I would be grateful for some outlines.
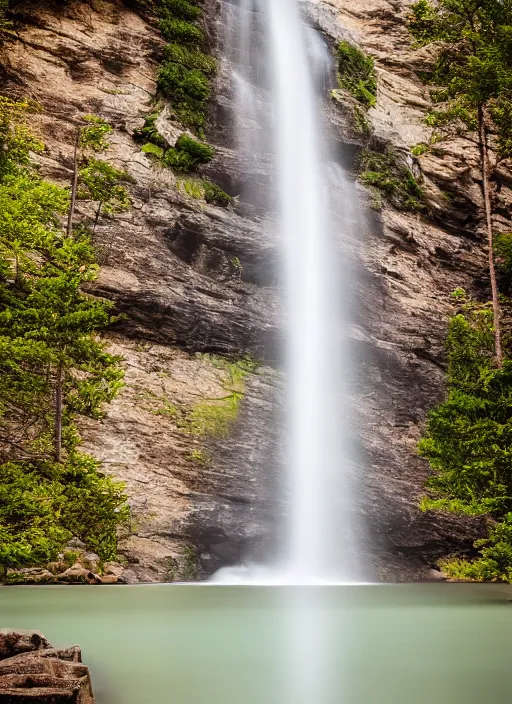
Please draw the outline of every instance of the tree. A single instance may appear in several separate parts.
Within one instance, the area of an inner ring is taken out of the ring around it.
[[[53,451],[55,461],[61,461],[62,449],[63,408],[70,403],[75,411],[88,415],[97,415],[101,402],[111,400],[120,386],[122,375],[119,365],[119,359],[106,353],[103,344],[94,336],[111,322],[110,303],[82,293],[81,288],[84,283],[93,279],[96,272],[91,245],[85,240],[65,237],[44,252],[47,259],[21,295],[11,298],[9,307],[0,316],[0,335],[17,343],[39,344],[40,363],[45,367],[45,377],[53,387],[55,396],[55,409]],[[17,385],[22,383],[24,377],[15,379]]]
[[[112,131],[111,125],[101,117],[86,114],[82,118],[76,134],[73,163],[73,170],[71,190],[71,201],[69,207],[67,223],[67,235],[71,237],[76,202],[77,198],[83,200],[90,200],[98,202],[92,233],[94,235],[102,209],[109,214],[119,213],[129,208],[131,203],[127,192],[122,183],[132,181],[127,173],[91,156],[87,152],[102,152],[108,149],[109,143],[106,138]]]
[[[447,341],[448,369],[448,391],[446,400],[429,412],[425,434],[419,445],[420,454],[429,460],[434,473],[426,482],[431,497],[423,500],[423,509],[437,509],[475,515],[490,514],[499,520],[512,509],[512,361],[505,360],[500,369],[493,364],[492,309],[471,306],[451,319]]]
[[[485,219],[489,252],[489,272],[492,296],[495,358],[499,368],[503,362],[499,298],[494,259],[494,236],[492,224],[492,193],[490,183],[496,163],[492,165],[489,154],[489,135],[496,132],[498,160],[512,156],[512,0],[439,0],[435,3],[430,0],[419,0],[412,8],[409,29],[420,45],[433,44],[436,56],[432,69],[423,76],[434,88],[431,94],[436,106],[428,120],[429,124],[443,128],[451,127],[458,131],[476,131],[478,136]]]
[[[94,249],[85,228],[62,230],[63,215],[68,212],[68,223],[73,223],[69,192],[42,179],[31,164],[30,152],[42,148],[26,126],[26,116],[33,107],[27,102],[17,102],[0,98],[0,574],[10,568],[52,560],[72,534],[79,536],[105,560],[115,557],[117,542],[116,527],[128,517],[122,486],[102,474],[97,461],[78,452],[79,437],[76,421],[77,415],[101,416],[103,403],[111,400],[121,385],[122,373],[118,358],[109,354],[97,335],[112,321],[110,303],[83,292],[83,285],[93,280],[97,270]],[[88,122],[92,134],[84,136],[99,146],[110,128],[100,119]]]
[[[96,213],[92,231],[93,237],[102,210],[108,214],[118,213],[128,209],[131,203],[126,190],[122,183],[129,180],[129,176],[123,171],[116,168],[104,161],[90,157],[78,174],[79,186],[78,199],[95,201],[97,205]]]

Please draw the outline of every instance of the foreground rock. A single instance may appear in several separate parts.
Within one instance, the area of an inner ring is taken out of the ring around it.
[[[0,629],[0,704],[21,704],[37,702],[44,704],[74,703],[79,704],[94,704],[95,700],[88,668],[82,664],[80,647],[76,646],[63,650],[54,649],[43,634],[37,631],[4,629]]]

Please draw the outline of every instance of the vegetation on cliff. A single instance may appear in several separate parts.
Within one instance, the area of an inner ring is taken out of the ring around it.
[[[494,259],[494,235],[492,223],[493,197],[491,187],[492,175],[501,160],[512,156],[512,8],[509,3],[498,0],[471,1],[463,0],[441,0],[435,4],[427,0],[420,0],[413,6],[409,29],[420,45],[432,44],[435,48],[435,60],[430,70],[423,74],[424,80],[430,85],[434,108],[428,117],[428,123],[442,130],[452,130],[459,133],[469,131],[477,133],[480,150],[480,165],[489,253],[489,267],[494,319],[495,356],[498,366],[502,365],[503,355],[501,338],[500,309]],[[489,137],[495,135],[497,158],[493,161],[489,153]]]
[[[348,91],[357,101],[366,107],[370,107],[374,105],[376,101],[377,85],[373,58],[367,55],[357,47],[343,39],[337,46],[338,83],[341,89]]]
[[[430,412],[424,437],[420,444],[420,453],[429,460],[434,473],[427,483],[429,494],[422,502],[423,509],[445,510],[472,515],[484,514],[490,517],[489,537],[474,544],[481,550],[481,557],[475,560],[449,559],[441,564],[446,574],[457,579],[512,581],[512,374],[512,361],[506,358],[509,332],[502,318],[502,305],[509,305],[499,290],[499,283],[509,295],[512,258],[509,233],[496,233],[493,228],[495,173],[500,163],[512,155],[512,4],[498,0],[440,0],[434,3],[429,0],[419,0],[412,8],[409,27],[419,46],[430,44],[434,47],[434,60],[430,69],[421,75],[429,86],[434,106],[426,122],[439,131],[435,134],[445,138],[453,134],[476,133],[479,146],[484,216],[488,249],[488,264],[492,302],[488,306],[466,300],[465,292],[459,290],[454,293],[459,309],[451,320],[447,339],[448,385],[446,400]]]
[[[111,322],[110,303],[83,293],[82,286],[95,278],[97,268],[89,230],[83,225],[73,228],[73,205],[80,183],[76,158],[72,200],[68,191],[41,179],[29,156],[44,147],[26,127],[26,115],[37,106],[0,97],[0,570],[52,560],[70,537],[75,534],[104,559],[114,558],[117,544],[116,528],[128,515],[121,486],[99,472],[99,463],[78,451],[79,438],[76,420],[81,415],[100,417],[103,402],[111,400],[121,385],[122,374],[118,359],[107,353],[97,334]],[[83,144],[89,138],[93,146],[99,135],[87,132],[88,127],[99,128],[89,121],[81,134]],[[67,213],[68,229],[61,227]],[[91,178],[89,188],[97,183]]]
[[[164,97],[169,99],[180,122],[202,136],[207,114],[207,105],[211,92],[211,79],[216,70],[216,61],[205,52],[206,38],[202,23],[203,12],[199,0],[157,0],[154,7],[159,18],[158,26],[165,39],[169,42],[164,49],[164,59],[158,75],[158,88]]]
[[[412,172],[391,149],[387,149],[383,152],[377,152],[367,148],[362,151],[360,159],[360,181],[380,193],[393,205],[400,210],[420,211],[425,209],[423,192]]]
[[[428,494],[422,501],[422,510],[437,510],[474,515],[489,515],[490,532],[488,539],[476,542],[475,547],[482,548],[482,558],[469,562],[458,558],[442,561],[442,567],[445,573],[456,579],[495,580],[512,579],[512,361],[505,358],[501,367],[495,365],[492,306],[475,304],[466,300],[464,292],[459,289],[455,294],[459,311],[451,318],[447,343],[448,365],[448,386],[446,400],[429,413],[425,435],[419,444],[420,454],[428,459],[434,472],[427,482]]]

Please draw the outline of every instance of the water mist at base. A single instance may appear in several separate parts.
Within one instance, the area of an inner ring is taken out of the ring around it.
[[[212,580],[224,583],[307,584],[356,582],[355,547],[347,473],[351,461],[347,447],[349,409],[345,379],[350,368],[344,337],[348,327],[343,302],[347,276],[340,250],[344,233],[334,232],[331,203],[334,177],[337,198],[343,198],[344,170],[328,162],[329,140],[321,115],[323,99],[327,99],[326,78],[330,56],[319,34],[303,23],[297,0],[239,0],[237,12],[237,46],[234,79],[238,100],[239,149],[256,160],[266,157],[268,135],[271,131],[276,175],[268,205],[275,203],[276,233],[282,252],[282,296],[286,335],[284,357],[286,380],[286,453],[287,470],[284,489],[287,508],[278,561],[266,567],[251,566],[221,569]],[[262,54],[265,78],[258,67]],[[346,202],[347,211],[354,207],[353,202]]]

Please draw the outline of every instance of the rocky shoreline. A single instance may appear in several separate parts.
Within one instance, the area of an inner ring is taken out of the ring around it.
[[[62,649],[54,648],[41,632],[28,630],[15,630],[7,628],[0,628],[0,704],[27,704],[34,702],[41,704],[94,704],[95,702],[89,670],[82,662],[81,650],[78,646]]]

